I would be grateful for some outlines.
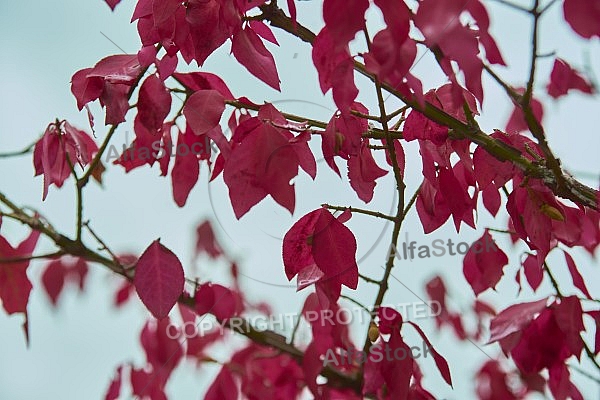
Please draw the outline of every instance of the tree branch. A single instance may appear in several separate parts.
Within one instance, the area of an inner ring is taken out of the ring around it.
[[[596,190],[587,186],[568,176],[563,176],[563,184],[559,184],[560,180],[552,170],[542,165],[535,164],[525,157],[515,148],[495,139],[478,129],[471,127],[428,102],[425,102],[425,107],[421,107],[414,98],[409,98],[399,92],[391,85],[382,82],[381,87],[402,101],[414,110],[422,113],[429,119],[453,130],[483,148],[490,154],[501,161],[509,161],[528,176],[539,179],[552,190],[558,196],[597,210]],[[266,4],[260,7],[264,19],[270,22],[272,26],[279,28],[295,36],[308,43],[313,44],[316,35],[298,22],[295,30],[293,22],[283,11],[273,4]],[[354,69],[375,83],[376,78],[373,73],[368,72],[362,63],[354,61]]]

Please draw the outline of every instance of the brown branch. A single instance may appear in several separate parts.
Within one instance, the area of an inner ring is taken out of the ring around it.
[[[357,208],[348,206],[335,206],[327,204],[322,204],[321,206],[331,210],[344,211],[349,210],[347,211],[363,214],[372,216],[392,221],[396,221],[396,218],[394,216],[390,216],[379,212],[362,209]]]
[[[8,264],[17,262],[28,261],[38,259],[54,259],[66,254],[62,251],[57,251],[55,252],[38,255],[25,256],[21,257],[5,258],[0,258],[0,264]]]
[[[39,139],[38,139],[24,148],[25,149],[9,152],[0,153],[0,158],[6,158],[19,156],[27,154],[31,152]]]
[[[91,262],[95,262],[103,265],[113,272],[131,281],[135,270],[125,268],[116,260],[112,260],[101,255],[87,247],[82,242],[71,239],[55,231],[50,224],[45,223],[38,216],[30,216],[8,199],[4,194],[0,192],[0,201],[14,212],[10,216],[35,230],[39,231],[50,239],[61,249],[60,253],[79,257]],[[261,331],[249,323],[242,326],[225,326],[255,342],[260,345],[269,346],[289,355],[301,365],[304,354],[301,350],[286,342],[284,337],[270,330]],[[323,369],[321,374],[330,380],[333,386],[350,388],[360,394],[361,382],[355,375],[350,375],[327,365]],[[182,294],[178,300],[178,302],[195,310],[195,300]]]

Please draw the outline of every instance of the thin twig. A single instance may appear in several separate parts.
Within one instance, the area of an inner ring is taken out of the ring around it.
[[[39,139],[37,140],[26,147],[24,149],[11,152],[0,153],[0,158],[6,158],[19,156],[27,154],[31,152]]]
[[[0,258],[0,264],[8,264],[17,262],[28,261],[38,259],[50,259],[57,258],[65,254],[67,254],[61,250],[55,252],[44,254],[19,257],[9,258]]]
[[[378,285],[380,284],[380,281],[369,277],[365,275],[359,273],[359,278],[360,278],[369,283],[370,283]]]
[[[333,210],[340,211],[344,211],[348,210],[352,213],[358,213],[372,216],[392,221],[396,221],[396,218],[379,212],[361,209],[353,207],[347,206],[335,206],[327,204],[323,204],[320,206]]]

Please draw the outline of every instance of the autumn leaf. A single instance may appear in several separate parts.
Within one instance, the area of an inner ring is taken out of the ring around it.
[[[135,274],[133,282],[139,297],[144,304],[153,315],[158,319],[162,319],[166,317],[183,291],[184,282],[184,273],[182,265],[177,256],[164,246],[157,239],[144,251],[138,260],[135,267]]]

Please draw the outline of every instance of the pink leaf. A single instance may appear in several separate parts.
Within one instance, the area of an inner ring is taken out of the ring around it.
[[[105,400],[118,400],[120,393],[122,381],[122,373],[123,367],[119,366],[116,371],[115,375],[111,381],[109,387],[105,396]]]
[[[173,191],[173,195],[175,202],[179,207],[183,207],[187,200],[189,194],[197,182],[199,175],[199,161],[196,154],[192,151],[193,147],[191,145],[197,137],[190,131],[183,134],[179,131],[177,145],[177,152],[174,165],[171,174]]]
[[[349,176],[351,186],[358,195],[359,198],[366,203],[370,202],[372,200],[376,184],[376,180],[386,175],[388,172],[378,167],[372,155],[371,151],[368,147],[369,142],[367,138],[363,142],[360,153],[356,156],[351,156],[348,162],[348,178]]]
[[[143,126],[151,132],[158,131],[163,125],[164,120],[167,116],[171,107],[171,96],[162,81],[155,75],[151,75],[145,79],[140,88],[137,104],[138,113],[136,117]]]
[[[318,209],[307,214],[295,223],[286,234],[283,241],[283,249],[282,253],[286,274],[289,280],[304,270],[311,271],[310,275],[314,277],[319,273],[314,269],[315,265],[323,275],[320,281],[328,281],[337,290],[341,284],[355,290],[358,282],[358,267],[355,260],[356,252],[356,241],[351,231],[340,222],[326,209]]]
[[[538,257],[531,254],[529,254],[523,263],[524,271],[526,277],[529,284],[535,293],[541,283],[543,278],[543,271]]]
[[[4,308],[8,314],[19,313],[26,313],[28,301],[32,286],[27,276],[27,271],[29,264],[29,260],[0,264],[0,299]],[[19,258],[31,256],[39,238],[40,232],[36,230],[32,230],[28,237],[14,249],[4,237],[0,236],[0,258]]]
[[[237,400],[239,395],[237,385],[233,378],[228,366],[224,365],[219,373],[208,389],[204,399],[207,400]]]
[[[105,1],[110,8],[114,11],[115,7],[122,1],[120,0],[105,0]]]
[[[180,73],[175,72],[173,75],[176,79],[184,84],[188,88],[194,91],[206,90],[210,90],[210,89],[218,91],[226,100],[232,100],[235,98],[225,83],[219,76],[210,73],[204,72]]]
[[[177,256],[164,246],[157,239],[147,248],[137,261],[135,269],[134,285],[141,300],[151,313],[158,319],[165,318],[183,291],[184,283],[184,273],[182,265]]]
[[[187,122],[193,130],[196,135],[201,135],[206,133],[218,125],[225,107],[224,97],[217,90],[201,90],[194,93],[187,101],[184,107],[183,113]]]
[[[269,27],[261,21],[257,20],[252,20],[249,24],[253,31],[266,40],[276,45],[279,45],[273,33]]]
[[[266,48],[257,34],[248,27],[239,31],[233,36],[232,43],[232,52],[235,57],[250,73],[277,90],[280,90],[280,83],[274,59],[272,55]]]
[[[365,13],[369,6],[369,0],[356,0],[349,2],[345,0],[325,0],[323,4],[323,18],[329,32],[335,43],[335,47],[342,47],[347,46],[349,42],[353,39],[356,33],[365,27]]]
[[[546,298],[533,302],[516,304],[507,308],[498,314],[490,323],[490,332],[491,336],[488,343],[496,342],[505,338],[512,334],[523,330],[531,321],[535,316],[535,314],[539,313],[546,308],[547,298]]]
[[[600,25],[598,22],[600,19],[600,0],[564,0],[563,7],[564,17],[574,31],[581,36],[588,39],[594,36],[600,37]]]
[[[578,270],[576,265],[571,255],[563,251],[568,268],[574,284],[588,299],[592,299],[592,298],[588,290],[584,280],[582,276]]]
[[[447,361],[434,349],[429,340],[426,336],[422,329],[417,325],[410,321],[406,321],[414,327],[426,343],[429,349],[432,353],[434,358],[435,363],[442,376],[447,383],[452,387],[452,381],[450,372]]]
[[[477,245],[470,248],[463,261],[463,272],[465,277],[472,288],[476,296],[490,288],[494,288],[503,275],[503,269],[508,263],[508,257],[503,251],[496,246],[487,229],[484,234],[478,241],[481,245],[478,250]]]
[[[289,182],[298,174],[299,166],[314,174],[315,170],[314,159],[306,142],[307,138],[300,140],[288,131],[276,127],[259,116],[244,120],[237,127],[232,138],[231,152],[225,162],[224,169],[224,180],[229,189],[229,194],[235,214],[238,219],[244,215],[256,204],[269,195],[279,204],[292,213],[295,207],[295,192],[294,185]]]
[[[224,253],[223,252],[216,238],[210,222],[205,220],[203,223],[199,224],[196,230],[196,241],[195,254],[198,255],[204,252],[208,254],[211,258],[215,259]]]
[[[594,92],[592,85],[565,61],[559,58],[556,58],[550,77],[550,81],[547,87],[548,94],[555,99],[564,95],[571,89],[575,89],[585,93],[590,94]]]
[[[61,260],[55,260],[48,264],[42,275],[42,284],[51,301],[52,305],[56,307],[58,298],[64,286],[65,280],[68,270]]]
[[[389,334],[400,329],[403,322],[402,315],[391,307],[379,307],[377,314],[379,321],[379,329],[382,334]]]
[[[102,92],[104,84],[102,78],[88,79],[87,76],[94,68],[87,68],[78,71],[72,76],[71,83],[71,90],[77,101],[78,110],[83,110],[84,105],[99,98]]]

